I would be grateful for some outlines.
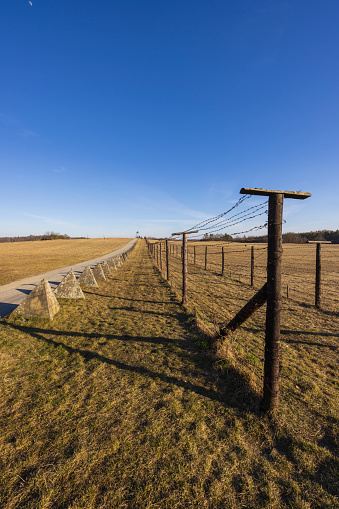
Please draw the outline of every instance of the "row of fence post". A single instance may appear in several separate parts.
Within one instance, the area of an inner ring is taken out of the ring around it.
[[[268,251],[267,278],[267,287],[265,291],[267,298],[265,355],[264,372],[264,382],[263,405],[266,410],[274,409],[278,406],[279,378],[279,353],[280,319],[278,321],[276,316],[280,317],[281,303],[281,288],[280,279],[282,255],[281,234],[281,225],[278,221],[272,223],[270,227],[271,245]],[[182,303],[187,305],[187,279],[188,257],[187,234],[183,232],[183,239],[181,248],[182,268]],[[316,251],[316,263],[315,306],[320,309],[321,303],[321,244],[317,242]],[[162,242],[151,243],[146,240],[149,252],[160,269],[163,270]],[[170,281],[169,258],[171,247],[167,239],[165,243],[166,263],[166,279]],[[272,200],[272,216],[281,215],[282,203]],[[254,286],[254,246],[251,246],[251,286]],[[225,268],[225,255],[224,248],[222,248],[222,275]],[[196,263],[196,250],[194,245],[193,256],[194,265]],[[207,245],[205,251],[205,269],[207,269]],[[172,246],[172,252],[178,253],[178,246]],[[277,213],[275,208],[280,209]]]
[[[268,196],[268,235],[267,258],[267,281],[264,286],[258,293],[262,292],[261,305],[267,301],[266,314],[265,345],[264,372],[263,397],[263,407],[265,411],[273,411],[278,407],[279,391],[279,365],[280,331],[280,319],[282,304],[281,279],[282,257],[282,228],[283,206],[284,198],[305,199],[311,196],[311,193],[281,191],[253,188],[242,188],[239,194]],[[182,303],[187,304],[187,265],[188,261],[187,238],[187,232],[181,232],[182,238],[182,295]],[[317,247],[316,276],[316,298],[315,305],[319,308],[321,299],[320,286],[321,269],[320,250],[320,243]],[[248,310],[239,323],[243,322],[248,314],[249,307],[252,315],[256,308],[252,298],[239,313]],[[251,249],[251,285],[254,285],[254,250]],[[204,267],[207,271],[207,247],[206,245]],[[222,274],[224,271],[224,255],[222,251]],[[194,251],[194,261],[196,256]]]
[[[321,299],[322,295],[321,288],[321,243],[316,243],[316,266],[315,289],[315,307],[321,310]],[[165,242],[166,266],[167,280],[169,280],[169,254],[179,257],[179,247],[180,249],[180,257],[184,264],[183,250],[185,246],[170,244],[167,239]],[[154,258],[161,271],[163,270],[162,241],[155,243],[148,243],[149,248],[149,252],[154,254]],[[254,246],[251,246],[250,255],[250,286],[254,286],[255,272],[255,250]],[[226,260],[224,247],[221,248],[221,275],[224,276],[226,267],[225,262]],[[205,246],[204,253],[204,270],[208,270],[208,246]],[[193,246],[193,265],[197,265],[197,259],[196,246]],[[290,294],[290,286],[287,284],[286,291],[286,297],[289,298]],[[186,265],[188,264],[188,250],[186,245],[187,254]],[[185,280],[186,276],[183,276],[183,286]],[[186,266],[185,275],[187,274],[187,268]],[[185,299],[187,299],[187,289],[186,291],[186,295]],[[240,275],[238,280],[241,281]],[[149,246],[157,246],[154,248]],[[155,248],[155,252],[151,250]]]

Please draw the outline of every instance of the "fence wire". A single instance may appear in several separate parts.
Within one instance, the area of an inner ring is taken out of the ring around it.
[[[209,242],[188,242],[188,298],[197,310],[202,306],[212,315],[213,321],[224,313],[224,306],[217,302],[220,295],[231,295],[230,290],[233,284],[241,285],[252,290],[253,295],[266,282],[267,258],[267,245],[255,244],[235,245],[235,243]],[[285,299],[290,299],[299,303],[314,306],[315,299],[316,245],[312,244],[297,245],[283,244],[282,276],[282,294]],[[321,308],[325,311],[339,313],[339,245],[328,244],[322,245]],[[171,284],[179,294],[182,287],[182,241],[169,242],[169,260]],[[254,251],[254,284],[251,288],[251,249],[253,245]],[[166,277],[166,259],[165,242],[162,244],[162,262],[163,272]],[[222,251],[224,251],[224,268],[222,271]],[[157,258],[155,253],[155,263]]]

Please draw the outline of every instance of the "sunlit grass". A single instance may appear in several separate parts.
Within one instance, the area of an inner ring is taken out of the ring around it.
[[[123,265],[96,289],[87,290],[85,301],[61,301],[61,312],[52,321],[9,319],[0,322],[0,392],[1,451],[0,506],[6,508],[219,508],[329,508],[338,507],[338,385],[336,374],[338,355],[337,317],[322,317],[321,312],[293,306],[285,309],[284,331],[282,349],[282,393],[279,413],[272,419],[260,413],[263,330],[263,312],[258,313],[224,345],[224,354],[217,357],[207,349],[206,341],[193,326],[191,317],[179,304],[173,292],[152,264],[141,241]],[[233,292],[230,316],[246,297],[237,285]],[[199,312],[208,321],[203,306]]]

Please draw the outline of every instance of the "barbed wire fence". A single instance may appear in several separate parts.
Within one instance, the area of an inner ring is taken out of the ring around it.
[[[192,228],[187,230],[188,238],[188,282],[193,286],[188,286],[188,292],[193,293],[188,300],[197,310],[199,309],[198,294],[203,292],[202,287],[206,282],[206,276],[200,275],[201,270],[221,276],[219,282],[213,281],[214,288],[208,290],[211,294],[218,285],[228,286],[233,282],[239,282],[257,289],[261,288],[267,278],[267,245],[231,241],[227,242],[198,240],[197,234],[189,235]],[[316,286],[317,264],[317,242],[308,244],[283,244],[282,280],[282,294],[285,299],[289,299],[298,303],[313,306],[318,299],[320,284],[321,302],[318,307],[328,312],[339,313],[339,294],[338,290],[339,278],[339,246],[332,244],[321,244],[321,279]],[[168,241],[162,240],[153,241],[156,264],[166,276],[164,271],[167,245],[171,277],[171,286],[180,294],[182,289],[182,241],[178,236]],[[233,232],[233,236],[255,231],[267,229],[267,224],[263,223],[240,232]],[[195,226],[202,226],[202,231],[209,233],[216,230],[206,230],[204,225],[220,219],[221,215]],[[248,221],[254,217],[245,211],[238,214],[240,222],[244,222],[244,216],[248,214]],[[262,204],[256,205],[257,209],[267,205],[267,201]],[[266,211],[258,213],[255,217],[268,213]],[[231,210],[244,201],[244,198],[237,204]],[[225,230],[230,225],[225,224]]]
[[[221,323],[225,323],[237,313],[241,304],[247,305],[255,290],[262,291],[267,280],[267,265],[268,249],[265,243],[246,244],[243,238],[241,243],[201,240],[201,235],[218,233],[227,230],[233,236],[267,229],[268,200],[251,206],[240,212],[232,212],[252,196],[245,195],[228,211],[199,223],[182,233],[173,235],[172,239],[147,241],[148,248],[157,266],[177,294],[186,295],[185,305],[195,313],[198,318],[211,326],[211,330],[217,331]],[[339,247],[331,244],[318,245],[310,244],[301,245],[285,244],[281,275],[283,308],[287,309],[289,300],[308,306],[315,306],[329,313],[339,313],[338,287],[339,279]],[[179,237],[185,233],[187,243]],[[260,371],[259,378],[264,376]],[[241,223],[242,228],[236,228]],[[262,321],[264,317],[261,309]],[[259,221],[253,226],[255,220]],[[187,254],[182,253],[187,249]]]

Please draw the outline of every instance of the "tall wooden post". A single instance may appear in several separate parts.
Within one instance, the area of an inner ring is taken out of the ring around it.
[[[263,407],[266,412],[277,410],[279,399],[279,357],[280,335],[281,301],[281,275],[282,253],[282,226],[283,204],[284,198],[304,199],[312,195],[310,193],[292,192],[242,188],[239,193],[265,196],[269,196],[268,221],[267,276],[267,301],[266,320],[265,343],[264,383],[263,392]]]
[[[160,265],[160,270],[162,273],[162,242],[160,242],[159,249]]]
[[[167,281],[170,281],[169,264],[169,250],[170,246],[168,242],[168,240],[166,240],[166,271]]]
[[[159,268],[159,245],[157,242],[156,247],[156,255],[157,265]]]
[[[222,277],[224,275],[225,265],[225,259],[224,246],[222,246],[222,264],[221,273]]]
[[[207,245],[205,248],[205,270],[207,270]]]
[[[182,286],[182,303],[185,304],[187,303],[187,233],[183,233],[183,237],[182,256],[182,279],[183,277]]]
[[[321,244],[317,242],[316,251],[316,272],[315,293],[315,307],[319,309],[321,308]]]
[[[182,304],[186,304],[187,302],[187,232],[182,232],[178,233],[172,233],[172,235],[178,235],[183,234],[182,251],[181,249],[182,255]],[[197,233],[198,231],[197,230],[193,230],[188,233]]]
[[[196,246],[194,246],[194,259],[193,262],[195,266],[196,264]]]
[[[282,253],[282,232],[283,194],[271,194],[269,198],[268,223],[268,247],[267,270],[267,299],[266,322],[265,345],[264,387],[263,398],[264,411],[273,411],[278,407],[279,397],[279,358],[280,336],[281,300],[281,275]]]
[[[254,246],[251,246],[251,286],[254,286]]]

